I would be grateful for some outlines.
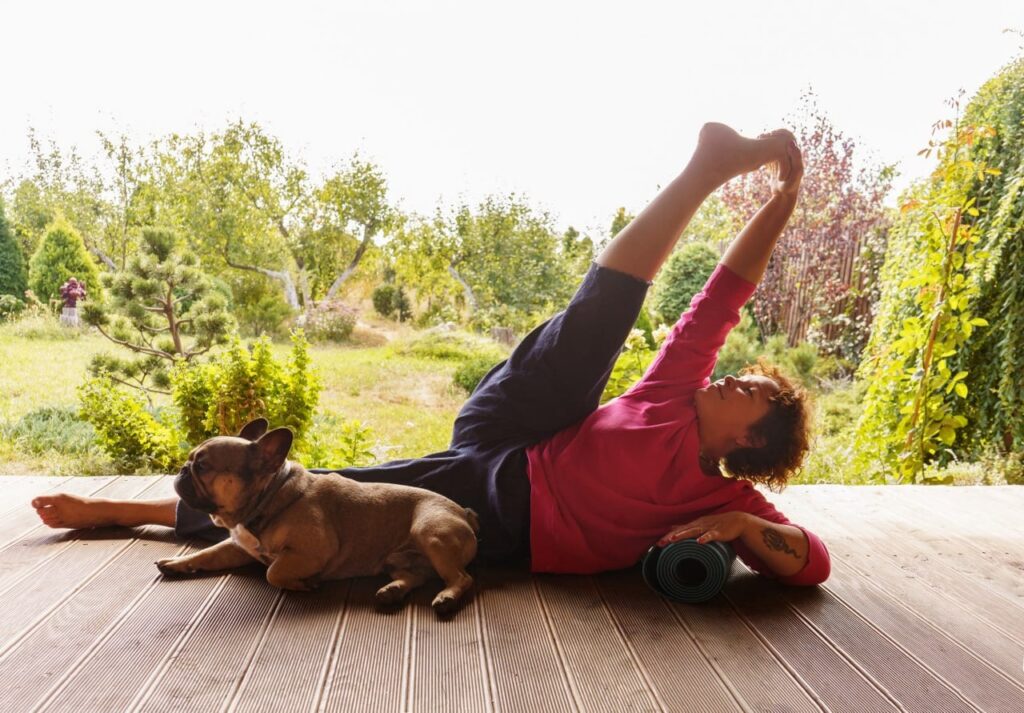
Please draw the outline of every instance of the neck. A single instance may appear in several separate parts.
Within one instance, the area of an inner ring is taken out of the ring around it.
[[[291,464],[286,460],[282,465],[270,478],[266,486],[258,496],[240,514],[236,521],[250,531],[255,532],[259,530],[264,523],[272,519],[282,508],[278,508],[272,512],[265,510],[291,478]]]

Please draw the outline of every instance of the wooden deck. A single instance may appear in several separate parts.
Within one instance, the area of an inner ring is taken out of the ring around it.
[[[57,531],[38,526],[28,497],[51,488],[114,497],[159,497],[171,492],[168,478],[62,478],[2,477],[0,489],[0,708],[4,711],[307,711],[757,711],[1024,711],[1024,488],[864,487],[792,487],[774,501],[794,520],[820,533],[833,555],[833,577],[821,588],[786,588],[750,574],[739,565],[724,595],[699,606],[670,604],[648,591],[636,570],[591,577],[532,576],[521,570],[480,570],[474,599],[450,621],[437,621],[428,604],[438,586],[424,588],[405,609],[383,614],[371,602],[380,579],[333,583],[313,594],[284,594],[266,584],[258,567],[223,576],[165,582],[152,562],[183,549],[164,528]]]

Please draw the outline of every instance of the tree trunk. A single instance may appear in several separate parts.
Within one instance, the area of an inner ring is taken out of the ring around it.
[[[297,312],[301,309],[296,288],[290,272],[286,269],[280,271],[276,271],[265,268],[234,263],[225,252],[225,258],[226,264],[232,268],[254,272],[261,274],[281,282],[285,294],[285,298],[291,308]]]
[[[363,238],[349,264],[338,277],[334,280],[325,297],[325,301],[333,299],[343,283],[348,279],[355,270],[369,245],[370,241],[376,230],[370,226],[364,226]]]
[[[477,301],[473,292],[469,284],[463,279],[454,266],[450,264],[448,267],[449,274],[462,286],[470,314],[474,313],[477,309]]]

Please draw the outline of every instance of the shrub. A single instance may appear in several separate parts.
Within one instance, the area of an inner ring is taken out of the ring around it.
[[[25,308],[26,304],[16,297],[10,294],[0,295],[0,321],[11,321],[21,313]]]
[[[0,201],[0,296],[12,295],[20,298],[28,287],[26,270],[22,253],[10,225],[5,216],[3,205]]]
[[[92,452],[95,447],[96,432],[92,425],[79,417],[77,408],[71,407],[45,406],[31,411],[5,430],[6,439],[15,443],[20,451],[37,455],[48,452],[54,452],[70,455],[84,455]]]
[[[626,391],[642,376],[657,354],[655,350],[648,349],[646,340],[641,330],[633,329],[627,338],[622,352],[614,365],[609,379],[602,394],[601,402],[604,403],[620,395]]]
[[[340,421],[335,415],[318,415],[315,418],[307,440],[302,450],[297,454],[307,468],[329,468],[336,469],[373,464],[378,459],[371,449],[373,442],[371,430],[356,419]]]
[[[652,311],[662,322],[674,323],[687,308],[693,296],[701,290],[719,262],[719,254],[705,242],[689,242],[673,253],[655,280],[651,302]]]
[[[406,321],[411,315],[411,306],[407,296],[402,286],[386,283],[375,288],[372,294],[372,300],[375,311],[382,316],[390,318],[395,318],[399,321]]]
[[[291,308],[285,300],[278,295],[271,295],[263,294],[254,303],[243,303],[236,309],[235,314],[243,333],[255,337],[266,334],[274,338],[283,336],[287,332],[286,323],[293,313]]]
[[[118,388],[110,379],[95,376],[87,381],[78,389],[81,406],[79,414],[95,428],[100,447],[111,457],[118,468],[131,472],[171,472],[176,470],[187,454],[182,447],[180,434],[172,427],[160,422],[146,409],[142,398]]]
[[[86,285],[86,289],[94,301],[98,301],[101,294],[99,272],[94,261],[88,253],[80,234],[64,218],[59,218],[48,226],[44,237],[30,261],[29,278],[29,286],[39,299],[46,303],[59,298],[59,289],[69,278],[74,277]]]
[[[305,329],[309,336],[310,340],[320,342],[324,341],[339,342],[349,338],[355,326],[358,311],[338,301],[325,301],[318,304],[310,313],[305,324]]]
[[[270,340],[264,336],[257,340],[247,350],[237,338],[227,351],[207,363],[191,365],[180,362],[172,373],[172,398],[178,409],[181,423],[189,442],[195,444],[214,436],[237,434],[246,423],[255,418],[266,417],[273,427],[287,426],[294,432],[297,448],[301,448],[319,398],[320,384],[318,377],[311,371],[305,336],[299,331],[292,335],[293,347],[287,364],[280,364],[272,357]]]
[[[472,394],[483,377],[497,364],[501,362],[503,358],[495,359],[493,355],[481,355],[477,354],[464,361],[455,371],[453,375],[453,382],[468,394]]]
[[[493,363],[500,361],[506,356],[502,348],[490,340],[463,331],[434,329],[407,340],[397,341],[391,347],[397,354],[443,360],[464,361],[480,356],[493,358]]]

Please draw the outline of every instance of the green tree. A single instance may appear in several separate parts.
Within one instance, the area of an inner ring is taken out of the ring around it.
[[[662,323],[673,324],[687,308],[694,294],[701,290],[714,270],[719,260],[719,253],[705,242],[690,242],[673,252],[655,280],[652,296],[652,309]]]
[[[0,295],[8,294],[22,299],[27,286],[27,277],[21,249],[16,240],[12,229],[6,218],[3,201],[0,201]]]
[[[126,270],[106,278],[111,300],[109,306],[93,304],[86,307],[82,318],[109,340],[133,353],[132,357],[124,358],[106,354],[95,356],[89,366],[90,373],[148,393],[170,393],[170,369],[178,362],[189,362],[210,350],[214,345],[226,343],[235,325],[227,313],[224,297],[212,290],[209,278],[198,268],[196,259],[191,253],[181,250],[181,241],[174,231],[150,228],[142,230],[140,251],[130,259]]]
[[[44,302],[58,298],[60,286],[71,277],[75,277],[81,282],[85,284],[91,301],[99,301],[101,288],[98,268],[87,251],[81,236],[63,217],[59,217],[48,226],[44,236],[29,264],[29,286],[38,298]]]

